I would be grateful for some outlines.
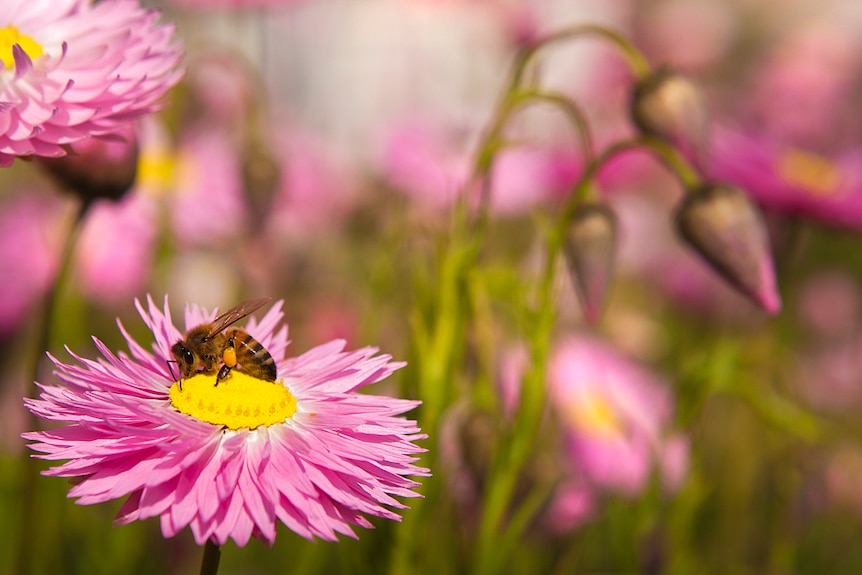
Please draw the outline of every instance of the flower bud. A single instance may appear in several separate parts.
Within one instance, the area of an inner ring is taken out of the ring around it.
[[[706,105],[700,90],[688,77],[667,67],[661,67],[633,87],[630,112],[633,122],[642,133],[664,139],[678,148],[686,156],[696,161],[702,160],[705,154],[709,123]]]
[[[733,186],[724,184],[708,184],[689,193],[677,208],[676,219],[677,231],[716,271],[741,292],[770,313],[775,313],[780,310],[781,300],[776,288],[774,272],[767,231],[759,211],[745,193]]]
[[[583,308],[585,319],[594,324],[600,317],[606,293],[612,277],[616,251],[616,217],[607,206],[600,204],[582,204],[575,212],[567,232],[564,245],[565,255],[571,276]]]
[[[38,158],[38,162],[55,181],[63,188],[82,198],[86,204],[100,198],[117,200],[133,187],[136,179],[139,150],[136,135],[130,130],[120,136],[109,139],[92,138],[76,143],[68,155],[60,157],[46,157]]]

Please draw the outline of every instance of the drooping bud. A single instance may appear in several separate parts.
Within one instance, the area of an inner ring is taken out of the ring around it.
[[[139,150],[137,139],[132,129],[112,138],[92,138],[76,143],[68,155],[60,157],[40,157],[37,161],[61,187],[80,197],[88,204],[97,199],[102,198],[117,200],[133,187],[136,180]]]
[[[583,308],[585,319],[592,324],[600,318],[606,294],[612,278],[616,252],[617,236],[616,232],[617,226],[616,217],[609,207],[602,204],[593,203],[580,205],[575,212],[566,234],[564,245],[564,251],[571,276]]]
[[[686,76],[667,67],[661,67],[635,85],[632,92],[630,113],[633,122],[642,133],[663,139],[677,147],[684,155],[696,161],[702,160],[705,156],[709,125],[709,119],[704,99],[698,86]]]
[[[781,307],[780,296],[777,291],[767,229],[759,211],[745,193],[732,185],[712,183],[688,193],[677,209],[675,220],[678,233],[727,281],[769,313],[777,313]]]

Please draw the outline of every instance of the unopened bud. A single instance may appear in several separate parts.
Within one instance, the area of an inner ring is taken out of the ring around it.
[[[593,324],[600,318],[607,290],[612,279],[616,250],[616,217],[608,207],[602,204],[582,204],[575,212],[566,234],[564,249],[570,273],[583,308],[585,319]]]
[[[759,211],[745,193],[733,186],[722,184],[707,184],[687,195],[678,208],[676,215],[676,225],[679,233],[714,269],[736,288],[770,313],[775,313],[781,309],[781,300],[776,288],[774,270],[767,231]]]
[[[708,138],[709,119],[706,106],[700,89],[686,76],[667,67],[661,67],[633,87],[630,113],[635,126],[644,134],[657,137],[667,141],[675,146],[689,158],[698,161],[703,159]]]
[[[108,139],[92,138],[76,143],[68,155],[60,157],[39,157],[38,162],[61,187],[79,196],[87,203],[100,198],[118,200],[135,184],[139,151],[136,137],[131,129],[120,137]]]

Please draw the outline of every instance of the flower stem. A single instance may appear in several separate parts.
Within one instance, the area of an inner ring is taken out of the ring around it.
[[[201,566],[200,575],[217,575],[220,559],[220,546],[209,538],[204,547],[204,551]]]
[[[70,225],[68,235],[60,255],[59,266],[53,282],[43,297],[42,314],[28,386],[25,396],[31,398],[37,389],[29,383],[39,380],[39,369],[44,355],[51,347],[52,327],[56,310],[71,271],[71,265],[83,222],[91,204],[86,200],[78,205],[74,220]],[[39,517],[35,511],[37,478],[39,474],[39,467],[37,461],[31,458],[28,450],[23,450],[20,497],[21,513],[19,520],[21,538],[17,550],[14,573],[31,573],[31,559],[33,555],[33,545],[38,539],[37,535],[41,532],[38,523]],[[28,429],[35,430],[39,424],[39,418],[29,412]]]
[[[524,70],[528,62],[540,48],[585,35],[599,35],[612,43],[621,51],[634,75],[640,79],[644,78],[649,75],[651,68],[646,58],[638,48],[620,33],[600,25],[592,24],[583,24],[567,27],[538,39],[525,49],[525,60]]]

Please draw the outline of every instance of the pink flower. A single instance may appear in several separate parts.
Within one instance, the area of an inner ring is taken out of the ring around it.
[[[157,208],[153,199],[139,192],[125,195],[119,202],[104,201],[94,205],[87,217],[76,251],[76,264],[82,286],[89,297],[104,304],[119,305],[121,300],[126,300],[143,290],[149,281],[157,232]]]
[[[668,488],[678,487],[685,468],[684,443],[680,443],[668,432],[672,411],[672,401],[665,384],[655,375],[631,361],[606,344],[585,338],[571,338],[558,345],[549,367],[551,400],[563,424],[574,470],[595,487],[632,495],[640,493],[646,486],[653,466],[659,469]]]
[[[68,213],[63,207],[63,203],[56,198],[44,197],[34,193],[25,193],[18,197],[4,201],[0,207],[0,259],[3,263],[3,280],[0,284],[0,336],[8,335],[18,327],[39,299],[48,289],[57,271],[63,238],[64,218]]]
[[[359,389],[383,379],[402,366],[371,348],[343,352],[344,342],[334,340],[294,358],[286,358],[287,327],[279,327],[281,302],[276,304],[258,321],[252,318],[244,328],[269,351],[277,366],[278,380],[270,383],[235,369],[215,387],[215,375],[198,374],[175,383],[168,366],[171,346],[184,336],[172,321],[166,301],[163,311],[149,298],[147,310],[138,302],[139,312],[156,339],[150,352],[136,342],[120,324],[131,354],[115,354],[96,339],[102,358],[92,360],[76,356],[72,365],[53,358],[61,385],[41,385],[41,398],[25,402],[35,415],[67,425],[51,430],[23,434],[41,459],[69,461],[46,470],[45,474],[77,478],[69,494],[81,504],[92,504],[127,496],[115,522],[120,525],[150,517],[160,516],[162,532],[168,538],[189,525],[199,545],[209,540],[221,544],[231,538],[242,547],[252,535],[271,544],[275,540],[277,520],[305,538],[337,539],[337,532],[355,537],[352,526],[371,527],[365,514],[398,520],[398,515],[386,507],[404,508],[393,496],[412,497],[417,483],[406,477],[429,473],[413,464],[421,449],[412,442],[425,437],[414,422],[398,416],[416,406],[418,402],[358,393]],[[185,312],[186,328],[213,321],[215,314],[190,305]]]
[[[173,191],[170,204],[170,216],[175,236],[182,246],[205,246],[222,245],[231,238],[236,237],[246,225],[248,214],[240,172],[239,159],[229,139],[220,131],[196,129],[185,133],[176,157],[173,175]]]
[[[306,134],[288,129],[282,129],[273,133],[271,150],[276,154],[280,172],[277,190],[273,200],[267,226],[273,237],[289,242],[298,239],[306,241],[311,234],[330,234],[338,227],[356,204],[358,194],[349,167],[335,158],[330,149],[320,141]]]
[[[826,156],[812,151],[790,146],[785,143],[726,129],[714,130],[712,176],[732,182],[747,191],[765,208],[787,214],[807,217],[836,225],[860,229],[862,224],[862,150],[857,149],[833,156]]]
[[[465,142],[442,129],[422,122],[413,122],[396,127],[390,134],[385,146],[383,162],[384,177],[397,189],[416,199],[420,204],[433,208],[445,208],[451,205],[462,191],[471,173],[470,156]],[[573,155],[556,150],[525,146],[519,146],[501,150],[496,156],[491,177],[492,186],[489,206],[497,214],[510,216],[524,213],[537,206],[560,198],[569,188],[580,170]]]
[[[181,75],[177,68],[180,57],[178,46],[173,42],[173,26],[157,24],[158,13],[143,9],[135,0],[108,0],[94,4],[87,0],[4,0],[0,8],[0,67],[0,165],[10,165],[15,156],[60,156],[65,154],[64,146],[89,137],[111,134],[126,126],[132,119],[156,109],[159,100]]]

